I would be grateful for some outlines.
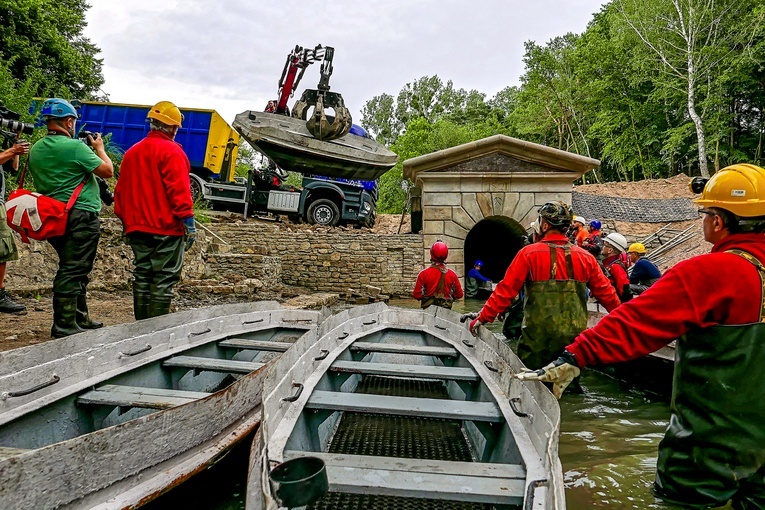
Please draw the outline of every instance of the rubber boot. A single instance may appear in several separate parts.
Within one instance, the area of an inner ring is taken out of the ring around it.
[[[79,327],[76,321],[77,307],[77,297],[69,297],[53,296],[53,324],[50,335],[54,338],[60,338],[85,331]]]
[[[149,318],[149,308],[151,300],[149,293],[138,290],[134,286],[133,293],[133,299],[134,315],[136,320],[141,320]]]
[[[149,318],[155,317],[163,315],[169,314],[171,303],[171,298],[165,297],[152,297],[152,298],[149,304],[148,313]]]
[[[103,323],[90,320],[88,311],[86,295],[79,295],[77,298],[76,321],[78,326],[82,329],[98,329],[103,327]]]

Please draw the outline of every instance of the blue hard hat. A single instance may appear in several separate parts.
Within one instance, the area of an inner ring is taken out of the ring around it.
[[[69,101],[59,98],[48,98],[43,104],[41,113],[42,117],[59,118],[73,117],[78,118],[79,116],[76,110]]]
[[[483,262],[480,260],[476,260],[474,264],[476,266],[481,266],[481,267],[483,266]]]
[[[598,220],[591,220],[589,223],[589,225],[593,227],[594,229],[599,230],[601,227],[602,226],[600,221]]]

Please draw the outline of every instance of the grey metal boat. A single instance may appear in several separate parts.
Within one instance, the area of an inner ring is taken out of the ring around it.
[[[252,448],[246,509],[255,510],[304,505],[311,509],[386,508],[449,509],[453,508],[542,509],[565,509],[561,463],[558,456],[560,412],[557,401],[541,383],[523,383],[512,377],[523,366],[505,343],[488,331],[473,339],[455,312],[437,307],[421,310],[395,308],[379,303],[347,310],[324,320],[314,338],[308,333],[270,367],[264,386],[263,422]],[[329,492],[317,498],[326,482]]]
[[[310,328],[315,328],[324,316],[321,312],[285,309],[272,301],[205,308],[93,331],[0,354],[0,508],[13,510],[66,508],[110,509],[137,508],[210,464],[258,427],[261,415],[261,391],[267,365]]]
[[[398,159],[397,155],[374,140],[352,134],[347,134],[337,139],[326,141],[315,138],[307,129],[305,120],[277,114],[253,111],[246,111],[236,116],[232,126],[250,143],[258,148],[278,165],[288,171],[354,180],[373,180],[378,178],[394,166]]]

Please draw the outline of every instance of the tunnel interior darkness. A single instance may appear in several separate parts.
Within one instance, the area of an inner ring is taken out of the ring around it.
[[[491,278],[494,283],[498,282],[503,278],[508,267],[517,253],[524,245],[524,238],[527,234],[526,230],[514,219],[504,216],[491,216],[480,221],[471,229],[466,238],[464,244],[465,276],[472,269],[476,260],[480,260],[484,263],[481,272],[484,276]]]

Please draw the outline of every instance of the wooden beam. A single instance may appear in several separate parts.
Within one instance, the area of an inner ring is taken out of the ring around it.
[[[479,380],[478,374],[471,368],[465,368],[425,365],[409,365],[389,363],[377,363],[358,361],[360,362],[338,360],[334,362],[330,368],[330,371],[374,375],[429,379],[458,380],[474,381]]]
[[[229,348],[253,350],[277,352],[284,352],[293,344],[289,343],[268,341],[237,338],[235,339],[229,339],[218,342],[219,347]]]
[[[404,354],[419,355],[426,355],[452,357],[457,357],[458,353],[456,349],[448,347],[417,346],[398,344],[394,344],[367,342],[355,342],[350,347],[350,351],[357,351]]]
[[[193,369],[203,371],[246,374],[256,370],[265,365],[262,363],[232,360],[189,356],[176,356],[164,361],[162,367]]]
[[[150,388],[114,385],[104,385],[77,398],[77,403],[81,405],[104,405],[130,408],[167,409],[188,403],[208,396],[210,393],[177,390],[157,388]]]

